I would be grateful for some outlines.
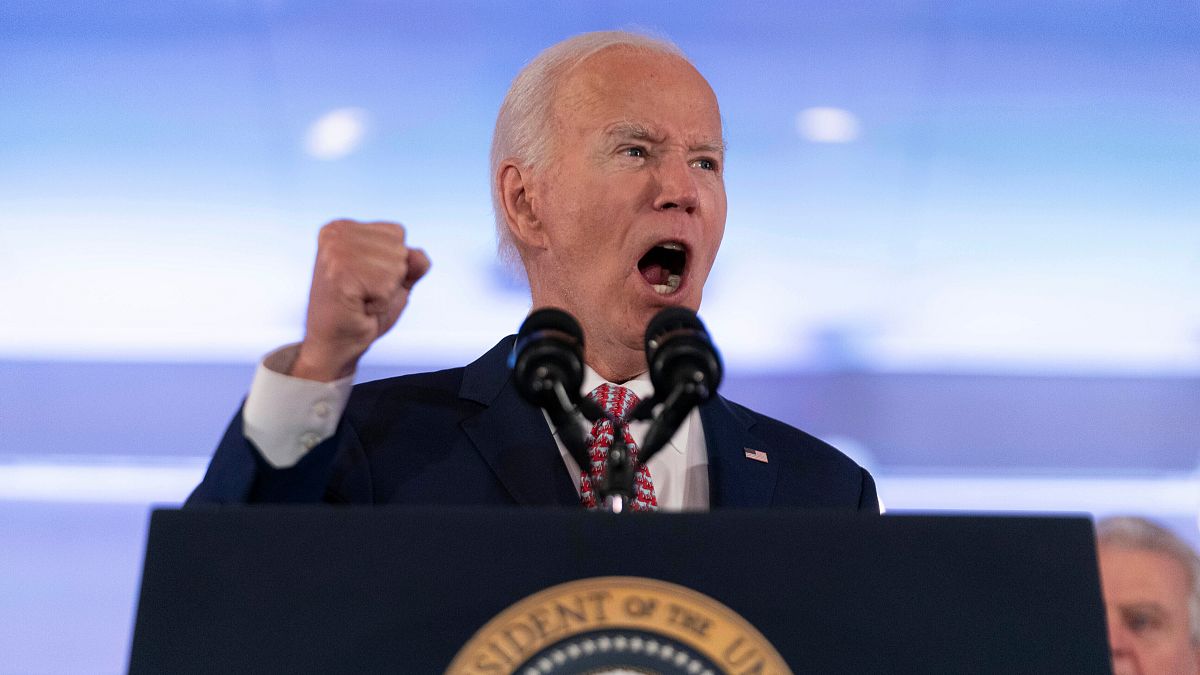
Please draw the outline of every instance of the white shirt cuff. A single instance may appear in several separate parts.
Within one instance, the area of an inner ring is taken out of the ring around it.
[[[266,356],[257,368],[243,411],[243,433],[270,465],[276,468],[292,467],[315,446],[334,435],[339,421],[349,399],[353,383],[353,375],[330,382],[321,382],[286,375],[297,357],[298,345],[294,344],[277,349]]]

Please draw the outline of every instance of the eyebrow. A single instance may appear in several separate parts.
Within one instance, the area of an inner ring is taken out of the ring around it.
[[[662,142],[663,134],[659,133],[653,129],[641,123],[630,121],[623,121],[612,124],[604,130],[604,135],[611,138],[629,138],[637,140],[645,140],[651,142]],[[710,152],[724,154],[727,144],[721,139],[704,139],[688,146],[690,151]]]
[[[1151,614],[1157,617],[1162,617],[1168,614],[1166,608],[1156,601],[1145,601],[1131,602],[1123,604],[1118,604],[1118,609],[1123,613],[1139,612]]]

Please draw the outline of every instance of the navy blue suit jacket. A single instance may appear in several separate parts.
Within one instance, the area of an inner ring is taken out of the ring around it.
[[[522,400],[514,387],[507,361],[514,344],[511,335],[467,367],[391,378],[356,386],[334,436],[319,444],[290,469],[272,469],[242,433],[241,413],[233,419],[202,481],[187,503],[304,502],[430,505],[531,505],[581,508],[577,492],[541,411]],[[710,502],[713,507],[786,507],[852,509],[878,513],[875,486],[869,473],[829,445],[797,429],[717,396],[699,408],[709,456]],[[766,452],[768,463],[746,458],[746,448]]]

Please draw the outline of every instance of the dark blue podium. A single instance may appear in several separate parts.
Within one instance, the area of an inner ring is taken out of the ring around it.
[[[247,506],[161,510],[153,512],[130,664],[131,673],[445,672],[520,673],[600,672],[622,666],[634,672],[681,673],[1108,673],[1110,669],[1091,522],[1085,518],[869,516],[772,510],[694,514],[609,514],[521,509],[466,510],[311,506]]]

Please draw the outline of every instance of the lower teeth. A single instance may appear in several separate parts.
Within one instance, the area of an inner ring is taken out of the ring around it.
[[[652,286],[655,291],[660,294],[668,294],[673,292],[678,289],[681,281],[680,275],[672,274],[668,276],[667,284],[656,284]]]

